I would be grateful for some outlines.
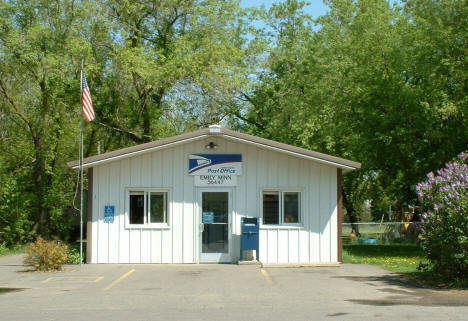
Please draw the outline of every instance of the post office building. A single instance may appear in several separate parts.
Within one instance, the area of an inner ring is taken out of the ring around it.
[[[341,184],[342,174],[360,167],[360,163],[230,130],[215,125],[208,128],[185,134],[86,158],[82,161],[88,177],[87,257],[88,263],[181,263],[236,262],[240,259],[243,217],[258,218],[258,260],[267,264],[301,264],[334,263],[341,261],[341,221],[342,217]],[[79,162],[68,163],[71,168],[78,168]]]

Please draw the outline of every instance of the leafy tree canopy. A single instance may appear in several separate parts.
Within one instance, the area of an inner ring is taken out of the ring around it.
[[[75,194],[76,174],[65,167],[65,162],[77,157],[80,119],[79,76],[83,59],[98,119],[85,127],[85,156],[192,130],[218,122],[246,132],[362,162],[363,168],[346,176],[344,187],[346,211],[356,221],[364,199],[379,207],[393,206],[403,213],[403,204],[416,204],[414,186],[430,171],[439,168],[468,146],[467,49],[468,8],[463,0],[407,0],[394,5],[385,0],[328,0],[329,12],[315,20],[304,12],[304,2],[293,0],[279,2],[266,9],[242,9],[237,0],[137,0],[0,0],[0,242],[14,243],[27,241],[34,234],[68,236],[76,221],[72,202]]]

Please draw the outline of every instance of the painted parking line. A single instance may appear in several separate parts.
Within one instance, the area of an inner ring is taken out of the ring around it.
[[[52,277],[50,277],[40,282],[42,284],[48,283],[51,279],[52,281]]]
[[[95,283],[99,282],[104,278],[103,276],[95,277],[96,276],[90,277],[85,277],[87,276],[79,277],[67,277],[69,276],[63,277],[64,276],[60,277],[50,277],[40,282],[41,284],[45,284],[51,282],[63,282],[84,283]]]
[[[264,277],[268,283],[272,286],[274,285],[274,281],[273,280],[266,270],[262,268],[263,269],[260,269],[261,272]]]
[[[106,291],[112,288],[123,280],[129,276],[134,272],[135,272],[135,269],[131,269],[131,270],[127,272],[111,283],[110,285],[103,289],[103,291]]]

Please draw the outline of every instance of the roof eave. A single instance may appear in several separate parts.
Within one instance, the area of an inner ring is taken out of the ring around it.
[[[242,133],[218,127],[212,128],[211,127],[188,133],[171,137],[140,145],[125,148],[99,155],[88,157],[83,160],[83,168],[87,168],[124,158],[139,155],[195,140],[201,139],[208,136],[221,136],[232,140],[241,141],[248,144],[255,145],[272,150],[330,165],[343,169],[344,173],[360,168],[361,164],[357,162],[313,151],[263,138]],[[75,160],[67,163],[68,166],[74,169],[79,168],[79,161]]]
[[[175,145],[184,143],[188,141],[199,139],[206,137],[209,133],[208,129],[201,129],[193,132],[171,137],[148,143],[129,147],[98,155],[88,157],[83,160],[83,168],[87,168],[124,158],[142,154]],[[79,160],[75,160],[67,163],[67,166],[73,169],[79,168]]]

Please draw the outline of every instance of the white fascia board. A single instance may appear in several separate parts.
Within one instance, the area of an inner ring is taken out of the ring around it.
[[[263,148],[279,152],[303,158],[325,164],[334,166],[335,167],[341,168],[346,172],[353,170],[357,169],[356,168],[333,162],[325,160],[315,157],[283,149],[263,144],[232,136],[224,134],[222,136],[226,137],[228,139],[240,141],[249,144],[262,147]]]
[[[201,139],[210,135],[201,135],[199,136],[190,138],[158,146],[157,146],[142,150],[128,153],[96,161],[83,165],[83,168],[87,168],[92,167],[106,163],[124,158],[131,157],[148,153],[157,150],[166,148],[185,143],[191,141]],[[77,165],[71,168],[77,170],[81,166]]]

